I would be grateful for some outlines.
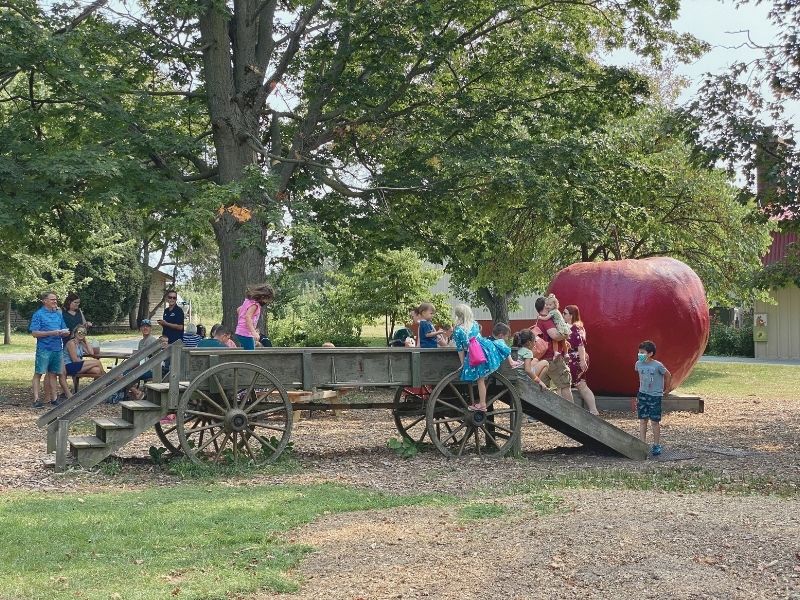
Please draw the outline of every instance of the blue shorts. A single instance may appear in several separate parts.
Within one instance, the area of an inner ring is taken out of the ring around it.
[[[80,372],[84,365],[84,361],[80,361],[76,362],[72,362],[65,365],[66,372],[68,376],[72,376],[76,375]]]
[[[251,350],[255,350],[255,341],[253,337],[244,336],[239,334],[235,334],[240,344],[243,349]]]
[[[641,392],[639,392],[637,396],[637,409],[638,419],[642,420],[647,419],[657,422],[661,421],[662,407],[662,395],[653,395]]]
[[[61,350],[54,351],[39,349],[37,348],[35,355],[35,373],[38,374],[53,373],[60,374],[62,369],[62,362],[63,356]]]

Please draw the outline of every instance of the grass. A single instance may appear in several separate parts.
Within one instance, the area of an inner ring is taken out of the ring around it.
[[[693,393],[702,396],[718,396],[740,398],[751,396],[767,399],[788,399],[797,398],[800,387],[800,367],[791,365],[770,365],[766,364],[701,362],[696,365],[691,374],[683,383],[678,391],[684,393]]]
[[[8,345],[0,344],[0,354],[17,353],[33,353],[35,350],[36,340],[30,335],[26,333],[12,333],[12,343]],[[91,335],[89,340],[96,340],[101,343],[108,341],[126,339],[137,339],[140,337],[135,331],[130,334],[105,334]]]
[[[502,517],[508,513],[508,509],[501,505],[497,504],[476,503],[464,506],[459,510],[458,515],[461,520],[471,520],[488,519]]]
[[[285,574],[310,549],[283,539],[280,534],[329,513],[388,508],[404,505],[439,504],[447,502],[447,498],[430,496],[391,496],[329,484],[305,486],[254,486],[189,485],[132,492],[47,496],[20,492],[0,497],[0,595],[5,598],[48,599],[58,600],[64,598],[142,600],[168,598],[222,598],[264,590],[292,592],[299,586]]]

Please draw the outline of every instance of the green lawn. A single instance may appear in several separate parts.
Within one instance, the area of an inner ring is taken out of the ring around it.
[[[404,505],[449,503],[450,498],[429,496],[391,496],[334,485],[233,487],[210,484],[190,485],[133,492],[51,495],[16,493],[0,497],[0,597],[55,600],[71,598],[140,600],[170,598],[227,598],[234,593],[249,593],[261,589],[290,592],[298,587],[285,573],[310,549],[282,540],[280,534],[328,513],[385,508]]]
[[[33,353],[35,349],[36,340],[29,334],[15,332],[12,336],[12,343],[8,345],[0,344],[0,354],[15,353]],[[141,336],[134,332],[128,334],[107,334],[91,335],[89,340],[96,340],[102,343],[105,341],[125,339],[137,339]]]
[[[719,396],[743,398],[751,396],[768,399],[785,399],[798,398],[800,394],[800,366],[786,365],[772,365],[745,363],[731,363],[701,362],[696,365],[692,373],[677,391],[684,393],[692,393],[701,396]]]

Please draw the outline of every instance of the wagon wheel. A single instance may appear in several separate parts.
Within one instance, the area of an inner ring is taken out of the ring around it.
[[[422,395],[415,392],[422,392],[421,388],[414,388],[402,387],[397,389],[394,397],[393,416],[396,427],[403,439],[417,443],[422,443],[427,436],[427,429],[425,419],[425,408],[427,397],[431,389],[426,387],[428,394]]]
[[[274,461],[285,448],[291,436],[292,418],[292,407],[284,388],[270,372],[256,365],[240,362],[217,364],[200,374],[183,393],[178,404],[176,422],[181,451],[194,462],[199,464],[205,459],[216,461],[242,459],[259,463]]]
[[[174,456],[182,456],[183,453],[178,433],[177,417],[175,420],[169,423],[156,423],[155,427],[155,431],[159,439],[169,453]],[[188,420],[190,430],[208,424],[207,417],[197,416]],[[197,432],[188,434],[187,438],[190,444],[197,445],[200,441],[200,432]]]
[[[173,422],[171,423],[162,425],[161,423],[156,423],[155,427],[155,431],[159,439],[165,448],[174,456],[179,456],[183,454],[180,448],[180,442],[177,430],[177,422]]]
[[[520,400],[514,385],[504,376],[496,372],[487,378],[487,413],[468,411],[468,406],[478,401],[478,389],[474,382],[460,381],[460,371],[455,371],[439,382],[429,397],[426,410],[426,422],[428,434],[439,451],[447,457],[458,457],[468,454],[497,457],[505,455],[519,439],[523,414]]]

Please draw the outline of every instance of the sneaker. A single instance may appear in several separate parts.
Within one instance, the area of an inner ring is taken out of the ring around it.
[[[651,455],[654,456],[658,456],[662,454],[663,449],[661,445],[653,445],[652,449],[651,450]]]
[[[163,424],[170,424],[175,422],[176,420],[176,416],[174,413],[168,415],[161,419],[160,418],[160,423]]]
[[[44,403],[41,401],[36,401],[32,403],[32,408],[37,409],[45,408],[44,407]]]
[[[49,404],[55,407],[59,406],[62,402],[63,401],[59,398],[57,398],[55,399],[50,401]]]
[[[62,392],[62,393],[59,394],[56,400],[60,403],[62,403],[68,400],[68,399],[67,395]]]

